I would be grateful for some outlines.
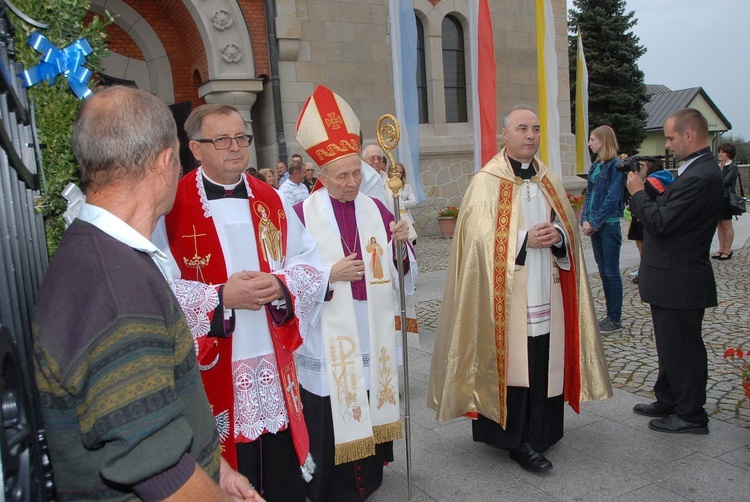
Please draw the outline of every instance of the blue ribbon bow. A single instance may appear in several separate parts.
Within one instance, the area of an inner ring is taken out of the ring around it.
[[[61,50],[56,47],[46,38],[38,32],[33,32],[28,40],[28,44],[43,55],[39,65],[17,74],[24,81],[24,87],[29,87],[46,80],[49,86],[53,85],[57,76],[61,74],[65,76],[71,89],[79,99],[88,98],[92,93],[87,84],[92,75],[91,71],[83,67],[87,56],[92,53],[92,49],[85,38],[78,39],[67,47]]]

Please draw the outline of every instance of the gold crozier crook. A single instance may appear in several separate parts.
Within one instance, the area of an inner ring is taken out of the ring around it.
[[[379,144],[384,153],[388,158],[390,164],[388,186],[391,191],[394,198],[399,198],[399,192],[403,187],[403,182],[396,174],[396,163],[391,152],[398,144],[400,140],[400,126],[396,118],[391,114],[384,114],[378,121],[376,127],[376,136]],[[397,223],[400,218],[395,214]]]
[[[409,376],[408,351],[406,321],[406,302],[405,298],[403,261],[404,253],[404,243],[396,240],[396,259],[399,278],[399,292],[403,355],[404,393],[404,422],[406,445],[406,461],[408,500],[412,500],[411,469],[411,444],[410,411]],[[376,127],[376,136],[379,144],[384,153],[388,158],[390,164],[388,186],[392,192],[395,222],[398,223],[400,219],[400,203],[399,192],[403,186],[403,181],[396,174],[397,170],[395,160],[391,152],[398,144],[400,140],[400,127],[396,118],[391,114],[384,114],[378,121]]]

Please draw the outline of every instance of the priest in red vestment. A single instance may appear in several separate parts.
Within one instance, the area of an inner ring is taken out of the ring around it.
[[[319,316],[311,320],[309,332],[297,356],[305,415],[310,435],[311,452],[316,460],[316,471],[308,487],[308,498],[313,501],[352,501],[367,499],[381,485],[384,462],[392,460],[392,441],[402,436],[399,407],[398,362],[400,356],[394,324],[393,288],[399,283],[393,262],[393,239],[407,240],[409,228],[404,220],[395,225],[391,212],[383,203],[360,192],[362,177],[359,153],[359,121],[350,107],[342,98],[323,86],[318,86],[303,107],[297,125],[297,140],[320,167],[319,180],[324,186],[294,208],[317,243],[328,288]]]
[[[191,151],[202,166],[181,178],[174,206],[163,222],[169,248],[182,277],[175,285],[194,336],[199,365],[220,436],[223,456],[243,473],[268,501],[305,501],[305,481],[310,479],[315,467],[310,452],[293,352],[300,346],[324,280],[315,243],[291,208],[272,187],[244,173],[249,161],[250,136],[245,121],[234,106],[202,105],[193,111],[185,123]]]

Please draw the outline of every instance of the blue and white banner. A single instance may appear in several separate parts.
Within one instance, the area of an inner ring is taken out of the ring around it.
[[[389,7],[391,26],[391,48],[392,54],[395,115],[400,124],[400,141],[398,147],[398,159],[404,166],[407,175],[406,180],[411,186],[418,201],[426,200],[419,169],[419,123],[417,89],[417,36],[416,17],[411,0],[389,0]]]

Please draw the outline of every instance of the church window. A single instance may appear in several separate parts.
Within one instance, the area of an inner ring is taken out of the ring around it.
[[[442,45],[446,123],[468,122],[466,80],[466,72],[464,42],[464,32],[460,22],[455,17],[448,15],[442,21]]]
[[[417,36],[417,91],[418,103],[419,123],[429,123],[429,117],[428,98],[427,85],[426,65],[425,58],[425,40],[423,23],[418,16],[416,16]]]

